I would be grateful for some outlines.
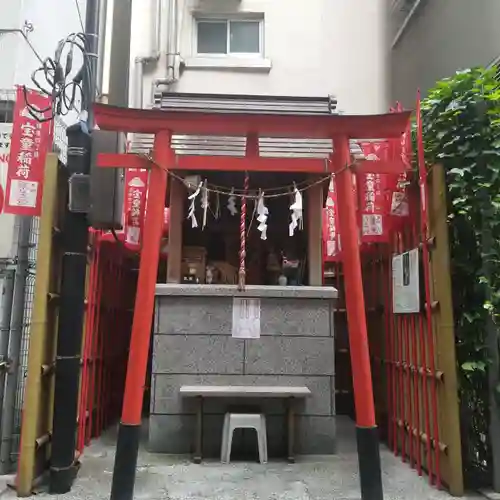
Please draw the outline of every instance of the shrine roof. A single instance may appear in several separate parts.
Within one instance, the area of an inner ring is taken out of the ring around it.
[[[401,136],[406,129],[411,113],[407,111],[375,115],[344,115],[337,114],[325,115],[233,113],[147,109],[126,108],[97,103],[94,106],[95,123],[102,130],[155,134],[161,130],[170,130],[173,134],[218,135],[226,136],[251,135],[274,137],[331,138],[338,135],[361,139],[395,138]]]

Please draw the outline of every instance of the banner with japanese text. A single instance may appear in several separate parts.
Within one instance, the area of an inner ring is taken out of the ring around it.
[[[168,255],[169,238],[168,237],[170,221],[170,209],[169,207],[165,207],[164,212],[164,222],[163,231],[160,250],[161,255],[164,256]]]
[[[128,247],[135,249],[139,249],[140,247],[143,228],[146,204],[149,174],[147,169],[133,169],[131,168],[126,170],[125,177],[125,192],[123,210],[125,241]]]
[[[390,226],[389,222],[390,198],[392,194],[389,184],[389,175],[377,173],[357,173],[357,182],[359,201],[359,220],[361,232],[361,244],[378,243],[389,241],[389,234]],[[360,144],[367,161],[374,161],[385,160],[389,158],[390,144],[386,141],[378,142],[365,142]]]
[[[41,208],[45,162],[48,151],[51,147],[52,135],[51,106],[51,99],[34,91],[18,87],[17,92],[8,164],[4,205],[4,213],[17,215],[36,216],[41,215]],[[33,110],[40,110],[37,117],[33,116]],[[28,108],[25,98],[25,91],[31,110]]]
[[[332,175],[330,182],[325,206],[323,212],[323,254],[323,260],[327,262],[331,262],[340,260],[340,238],[338,220],[337,201],[336,184]]]
[[[408,173],[411,169],[413,154],[412,138],[411,123],[409,122],[405,131],[402,135],[400,139],[396,138],[390,140],[391,145],[390,152],[390,158],[393,160],[401,160],[403,165],[403,171],[398,175],[390,176],[388,182],[389,188],[392,192],[390,210],[390,221],[392,230],[400,230],[408,221],[410,214],[410,209],[407,190],[408,182]],[[403,111],[403,107],[398,103],[395,107],[391,109],[391,112],[399,112]]]

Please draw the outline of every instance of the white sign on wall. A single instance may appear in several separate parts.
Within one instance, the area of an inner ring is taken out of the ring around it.
[[[393,256],[392,263],[393,289],[393,311],[397,314],[403,314],[416,313],[420,312],[420,290],[419,267],[419,252],[417,248],[404,253]]]
[[[0,123],[0,199],[5,203],[5,194],[9,156],[12,128],[12,123]],[[15,217],[12,215],[3,213],[3,206],[0,206],[0,259],[10,257],[12,253],[14,227]]]
[[[243,339],[253,339],[260,338],[260,310],[261,308],[260,299],[250,298],[233,298],[232,325],[232,337]]]
[[[7,175],[8,162],[10,147],[12,128],[12,123],[0,123],[0,186],[5,190],[6,177]]]

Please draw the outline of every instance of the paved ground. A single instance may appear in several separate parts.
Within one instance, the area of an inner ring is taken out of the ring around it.
[[[339,454],[335,456],[304,460],[294,465],[277,462],[265,465],[240,463],[225,465],[215,462],[209,462],[196,466],[185,459],[153,454],[141,451],[134,498],[153,500],[356,500],[360,498],[353,428],[349,423],[341,423],[339,431]],[[109,433],[90,447],[86,452],[80,473],[71,494],[52,497],[70,500],[108,500],[109,496],[114,455],[115,434]],[[429,486],[426,478],[419,478],[415,472],[384,448],[382,452],[383,476],[386,500],[441,500],[452,499],[447,493],[438,491]],[[15,494],[11,492],[3,495],[1,500],[15,498]],[[42,493],[33,498],[46,497]],[[470,495],[469,500],[480,498]]]

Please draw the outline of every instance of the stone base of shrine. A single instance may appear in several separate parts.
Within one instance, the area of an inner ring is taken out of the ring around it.
[[[244,292],[239,292],[233,285],[194,285],[162,284],[157,286],[152,361],[152,386],[149,431],[149,447],[151,451],[175,454],[186,454],[193,451],[196,421],[196,407],[194,399],[181,397],[180,388],[186,385],[237,386],[306,386],[311,392],[310,396],[296,402],[296,454],[334,454],[336,449],[334,336],[333,313],[338,292],[333,287],[291,287],[247,286]],[[254,400],[207,398],[203,406],[203,456],[218,456],[220,452],[223,417],[227,410],[236,405],[248,404],[256,406],[266,415],[269,456],[286,456],[286,401],[278,398]],[[260,307],[260,332],[258,338],[236,338],[233,326],[233,304],[235,298],[253,298]],[[249,433],[235,433],[234,450],[244,450],[255,445],[255,437]]]

